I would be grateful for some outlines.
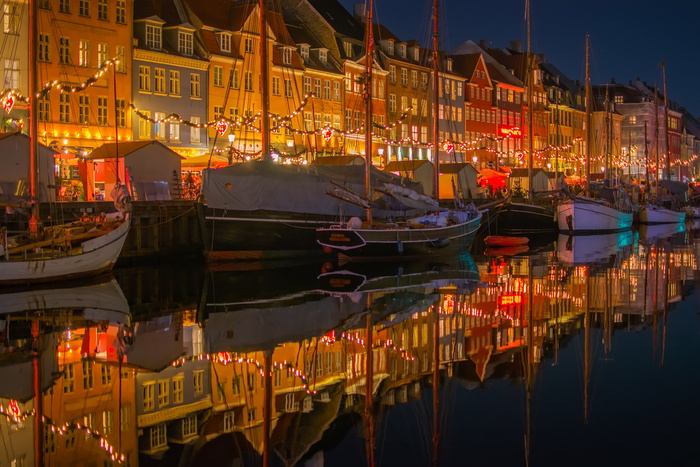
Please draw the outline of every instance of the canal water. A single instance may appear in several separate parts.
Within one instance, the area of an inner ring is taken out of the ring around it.
[[[170,263],[156,267],[117,267],[112,274],[58,288],[0,290],[0,465],[281,466],[482,466],[699,465],[700,318],[698,300],[700,232],[694,224],[644,227],[625,233],[601,236],[536,238],[526,247],[487,250],[479,238],[468,255],[401,263],[253,263],[216,265]]]

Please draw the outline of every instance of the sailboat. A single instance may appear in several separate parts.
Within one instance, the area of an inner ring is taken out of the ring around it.
[[[482,214],[474,205],[464,206],[459,200],[455,200],[455,210],[441,207],[437,199],[439,190],[438,112],[439,102],[439,42],[436,0],[434,4],[433,49],[432,53],[433,95],[432,109],[433,113],[434,175],[433,198],[393,186],[385,185],[379,190],[394,197],[400,204],[413,207],[423,214],[415,216],[395,218],[389,222],[375,221],[372,204],[368,201],[372,196],[370,177],[372,165],[372,103],[374,51],[373,20],[373,1],[370,0],[366,16],[364,97],[365,103],[365,176],[364,197],[352,194],[348,200],[354,204],[360,204],[365,210],[364,220],[354,216],[330,227],[317,229],[318,243],[328,252],[337,252],[349,257],[409,257],[435,254],[438,250],[461,251],[468,249],[481,223]]]
[[[623,231],[631,228],[633,218],[632,205],[627,192],[619,188],[601,187],[599,198],[595,199],[585,196],[577,196],[567,192],[568,199],[561,201],[557,207],[557,220],[560,232],[571,233],[597,233]],[[591,91],[589,61],[589,36],[586,36],[586,76],[585,80],[587,140],[590,143],[586,145],[586,175],[587,193],[591,193],[590,173],[591,111]]]
[[[57,281],[94,275],[112,268],[118,259],[130,228],[130,197],[125,185],[117,186],[112,193],[117,209],[117,213],[57,226],[43,227],[39,214],[38,193],[38,161],[37,70],[37,47],[29,47],[29,85],[30,89],[29,98],[29,206],[31,210],[28,232],[20,233],[14,237],[4,228],[0,242],[0,285],[11,284],[28,284]],[[31,0],[29,4],[30,18],[30,37],[37,38],[36,1]]]
[[[639,212],[639,219],[641,223],[648,224],[671,223],[681,223],[685,221],[686,217],[686,211],[675,210],[658,205],[659,187],[658,170],[659,166],[658,161],[658,138],[657,136],[656,169],[656,188],[657,204],[648,203],[640,207]],[[671,168],[670,161],[670,151],[668,129],[668,104],[666,84],[665,64],[661,64],[663,79],[664,105],[664,134],[666,150],[666,169],[670,177],[670,172]],[[655,100],[658,99],[657,89],[655,89]],[[657,116],[656,120],[658,121],[658,105],[656,110]]]
[[[521,202],[514,201],[511,195],[498,213],[498,231],[510,235],[520,235],[530,233],[554,232],[558,230],[556,219],[556,213],[553,203],[548,200],[538,201],[534,198],[533,183],[533,132],[535,103],[533,98],[534,72],[534,59],[531,49],[531,27],[530,2],[526,1],[526,8],[527,44],[525,77],[526,97],[528,104],[528,166],[527,170],[528,176],[528,199]]]

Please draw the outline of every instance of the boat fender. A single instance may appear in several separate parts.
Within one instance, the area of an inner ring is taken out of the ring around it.
[[[439,238],[435,240],[430,242],[429,241],[431,247],[438,249],[444,248],[448,246],[450,242],[450,240],[446,238]]]
[[[347,228],[352,229],[358,229],[362,227],[362,222],[360,218],[358,217],[351,217],[347,223]]]
[[[402,241],[398,240],[397,242],[397,246],[398,252],[399,254],[403,254],[404,250],[403,246]]]

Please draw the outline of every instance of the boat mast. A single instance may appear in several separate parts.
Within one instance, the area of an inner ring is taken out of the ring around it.
[[[440,170],[439,155],[439,122],[438,118],[439,112],[439,68],[438,64],[439,56],[439,34],[438,30],[439,24],[439,9],[438,0],[433,0],[433,48],[432,52],[433,92],[433,104],[432,109],[433,127],[432,127],[434,147],[433,188],[433,195],[437,200],[439,196],[439,174]]]
[[[259,0],[260,51],[261,67],[260,75],[261,81],[261,159],[266,161],[269,160],[270,134],[268,78],[268,57],[266,9],[265,0]]]
[[[591,95],[590,72],[589,54],[590,42],[590,36],[586,35],[585,60],[585,114],[586,136],[585,154],[586,166],[585,172],[586,178],[586,192],[590,195],[591,190],[590,181],[590,173],[591,163],[590,159],[591,127]]]
[[[370,177],[372,162],[372,97],[373,75],[373,53],[374,49],[373,26],[373,0],[368,0],[368,7],[366,13],[365,52],[365,91],[364,95],[365,103],[365,197],[369,200],[371,196],[371,182]],[[371,224],[373,219],[369,207],[366,211],[367,222]]]
[[[29,225],[31,233],[37,233],[41,224],[38,200],[38,117],[37,113],[38,105],[37,87],[38,73],[37,40],[38,32],[36,0],[29,0],[28,6],[29,12],[29,85],[29,138],[30,144],[29,159],[29,188],[30,202],[32,206]]]
[[[531,202],[533,199],[533,138],[534,106],[532,89],[534,69],[534,65],[531,53],[531,31],[530,8],[530,1],[526,0],[525,9],[527,36],[527,67],[525,80],[527,88],[528,110],[528,197]]]
[[[665,135],[666,155],[666,161],[667,179],[670,180],[671,178],[671,165],[670,148],[669,139],[668,116],[668,104],[666,82],[665,63],[661,61],[662,76],[664,99],[664,131]],[[680,182],[680,171],[679,173],[678,179]]]
[[[658,90],[658,86],[655,85],[654,89],[655,119],[655,165],[654,175],[655,183],[654,185],[655,189],[654,195],[655,199],[658,198],[659,192],[658,188],[659,174],[659,119]]]

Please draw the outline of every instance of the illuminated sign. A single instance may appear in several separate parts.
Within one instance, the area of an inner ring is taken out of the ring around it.
[[[522,130],[520,127],[508,125],[498,125],[498,135],[503,137],[518,138],[522,138]]]
[[[518,305],[523,303],[523,296],[520,294],[512,294],[510,295],[502,295],[498,297],[498,305],[501,306]]]

